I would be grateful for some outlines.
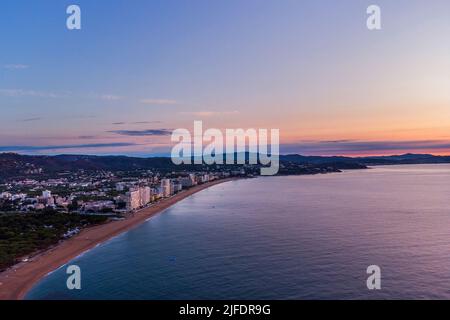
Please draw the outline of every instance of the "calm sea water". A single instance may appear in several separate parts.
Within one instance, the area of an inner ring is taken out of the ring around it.
[[[374,169],[316,176],[280,177],[259,178],[225,183],[211,188],[182,201],[144,224],[97,247],[71,262],[80,266],[82,271],[82,290],[69,291],[66,287],[66,267],[62,267],[41,281],[28,295],[28,299],[287,299],[450,298],[450,165],[381,166]],[[382,291],[369,291],[366,286],[367,267],[374,264],[380,266],[382,274]]]

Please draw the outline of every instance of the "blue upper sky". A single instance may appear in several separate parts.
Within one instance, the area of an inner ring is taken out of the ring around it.
[[[450,89],[450,43],[448,39],[450,28],[450,2],[446,0],[374,0],[317,0],[190,0],[114,0],[48,1],[6,0],[1,2],[0,19],[0,151],[15,151],[31,153],[83,153],[138,154],[167,153],[169,132],[173,128],[191,127],[194,120],[204,120],[206,126],[222,128],[280,128],[285,149],[291,152],[355,154],[367,151],[367,146],[378,146],[372,152],[426,150],[446,153],[445,141],[450,140]],[[374,2],[382,8],[382,30],[373,32],[366,29],[366,7]],[[66,27],[66,8],[71,4],[80,5],[82,12],[82,31],[69,31]]]

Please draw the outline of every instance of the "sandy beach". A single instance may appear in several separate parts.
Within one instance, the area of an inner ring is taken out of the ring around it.
[[[79,255],[112,238],[144,222],[149,218],[157,214],[183,199],[212,186],[229,181],[234,179],[224,179],[193,187],[169,198],[165,199],[128,217],[127,219],[119,221],[114,221],[100,225],[87,228],[83,230],[77,235],[44,252],[32,257],[29,262],[22,262],[0,274],[0,300],[18,300],[23,299],[28,291],[43,277],[52,271],[67,263]]]

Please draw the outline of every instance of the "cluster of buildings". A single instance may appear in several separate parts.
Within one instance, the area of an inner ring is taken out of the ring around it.
[[[157,201],[161,199],[170,197],[177,193],[181,192],[184,189],[192,187],[198,184],[206,183],[218,179],[219,176],[212,174],[193,174],[193,173],[186,176],[171,179],[167,178],[164,178],[159,181],[159,185],[131,187],[125,196],[126,207],[127,211],[132,211],[147,206],[149,203]],[[124,189],[123,184],[120,184],[116,189]]]
[[[13,194],[9,192],[4,192],[0,194],[0,200],[6,201],[17,202],[19,206],[19,211],[42,210],[48,207],[56,208],[58,206],[67,208],[70,202],[70,199],[63,197],[57,196],[53,196],[50,190],[44,190],[41,196],[31,197],[24,193]]]
[[[137,172],[131,175],[127,173],[123,174],[103,172],[86,174],[86,173],[66,175],[62,177],[39,181],[28,179],[10,182],[0,185],[0,211],[19,212],[29,212],[43,210],[47,208],[63,212],[96,213],[123,213],[135,211],[159,200],[170,197],[188,188],[214,180],[236,175],[244,175],[245,171],[240,170],[235,172],[228,171],[212,172],[197,172],[169,173],[162,177],[159,173],[149,172]]]
[[[136,210],[136,209],[144,207],[149,204],[152,200],[152,196],[155,192],[148,186],[144,186],[142,187],[138,187],[127,192],[126,197],[125,195],[126,203],[126,207],[128,211]]]

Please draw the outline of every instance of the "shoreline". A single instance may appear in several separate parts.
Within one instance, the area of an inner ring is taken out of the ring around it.
[[[22,300],[35,284],[51,272],[56,270],[80,255],[113,238],[139,225],[180,201],[192,195],[215,185],[236,180],[236,178],[229,178],[211,182],[196,186],[161,201],[147,208],[145,208],[120,221],[111,221],[107,223],[86,228],[73,237],[32,257],[29,262],[21,262],[13,266],[0,274],[0,300]]]

